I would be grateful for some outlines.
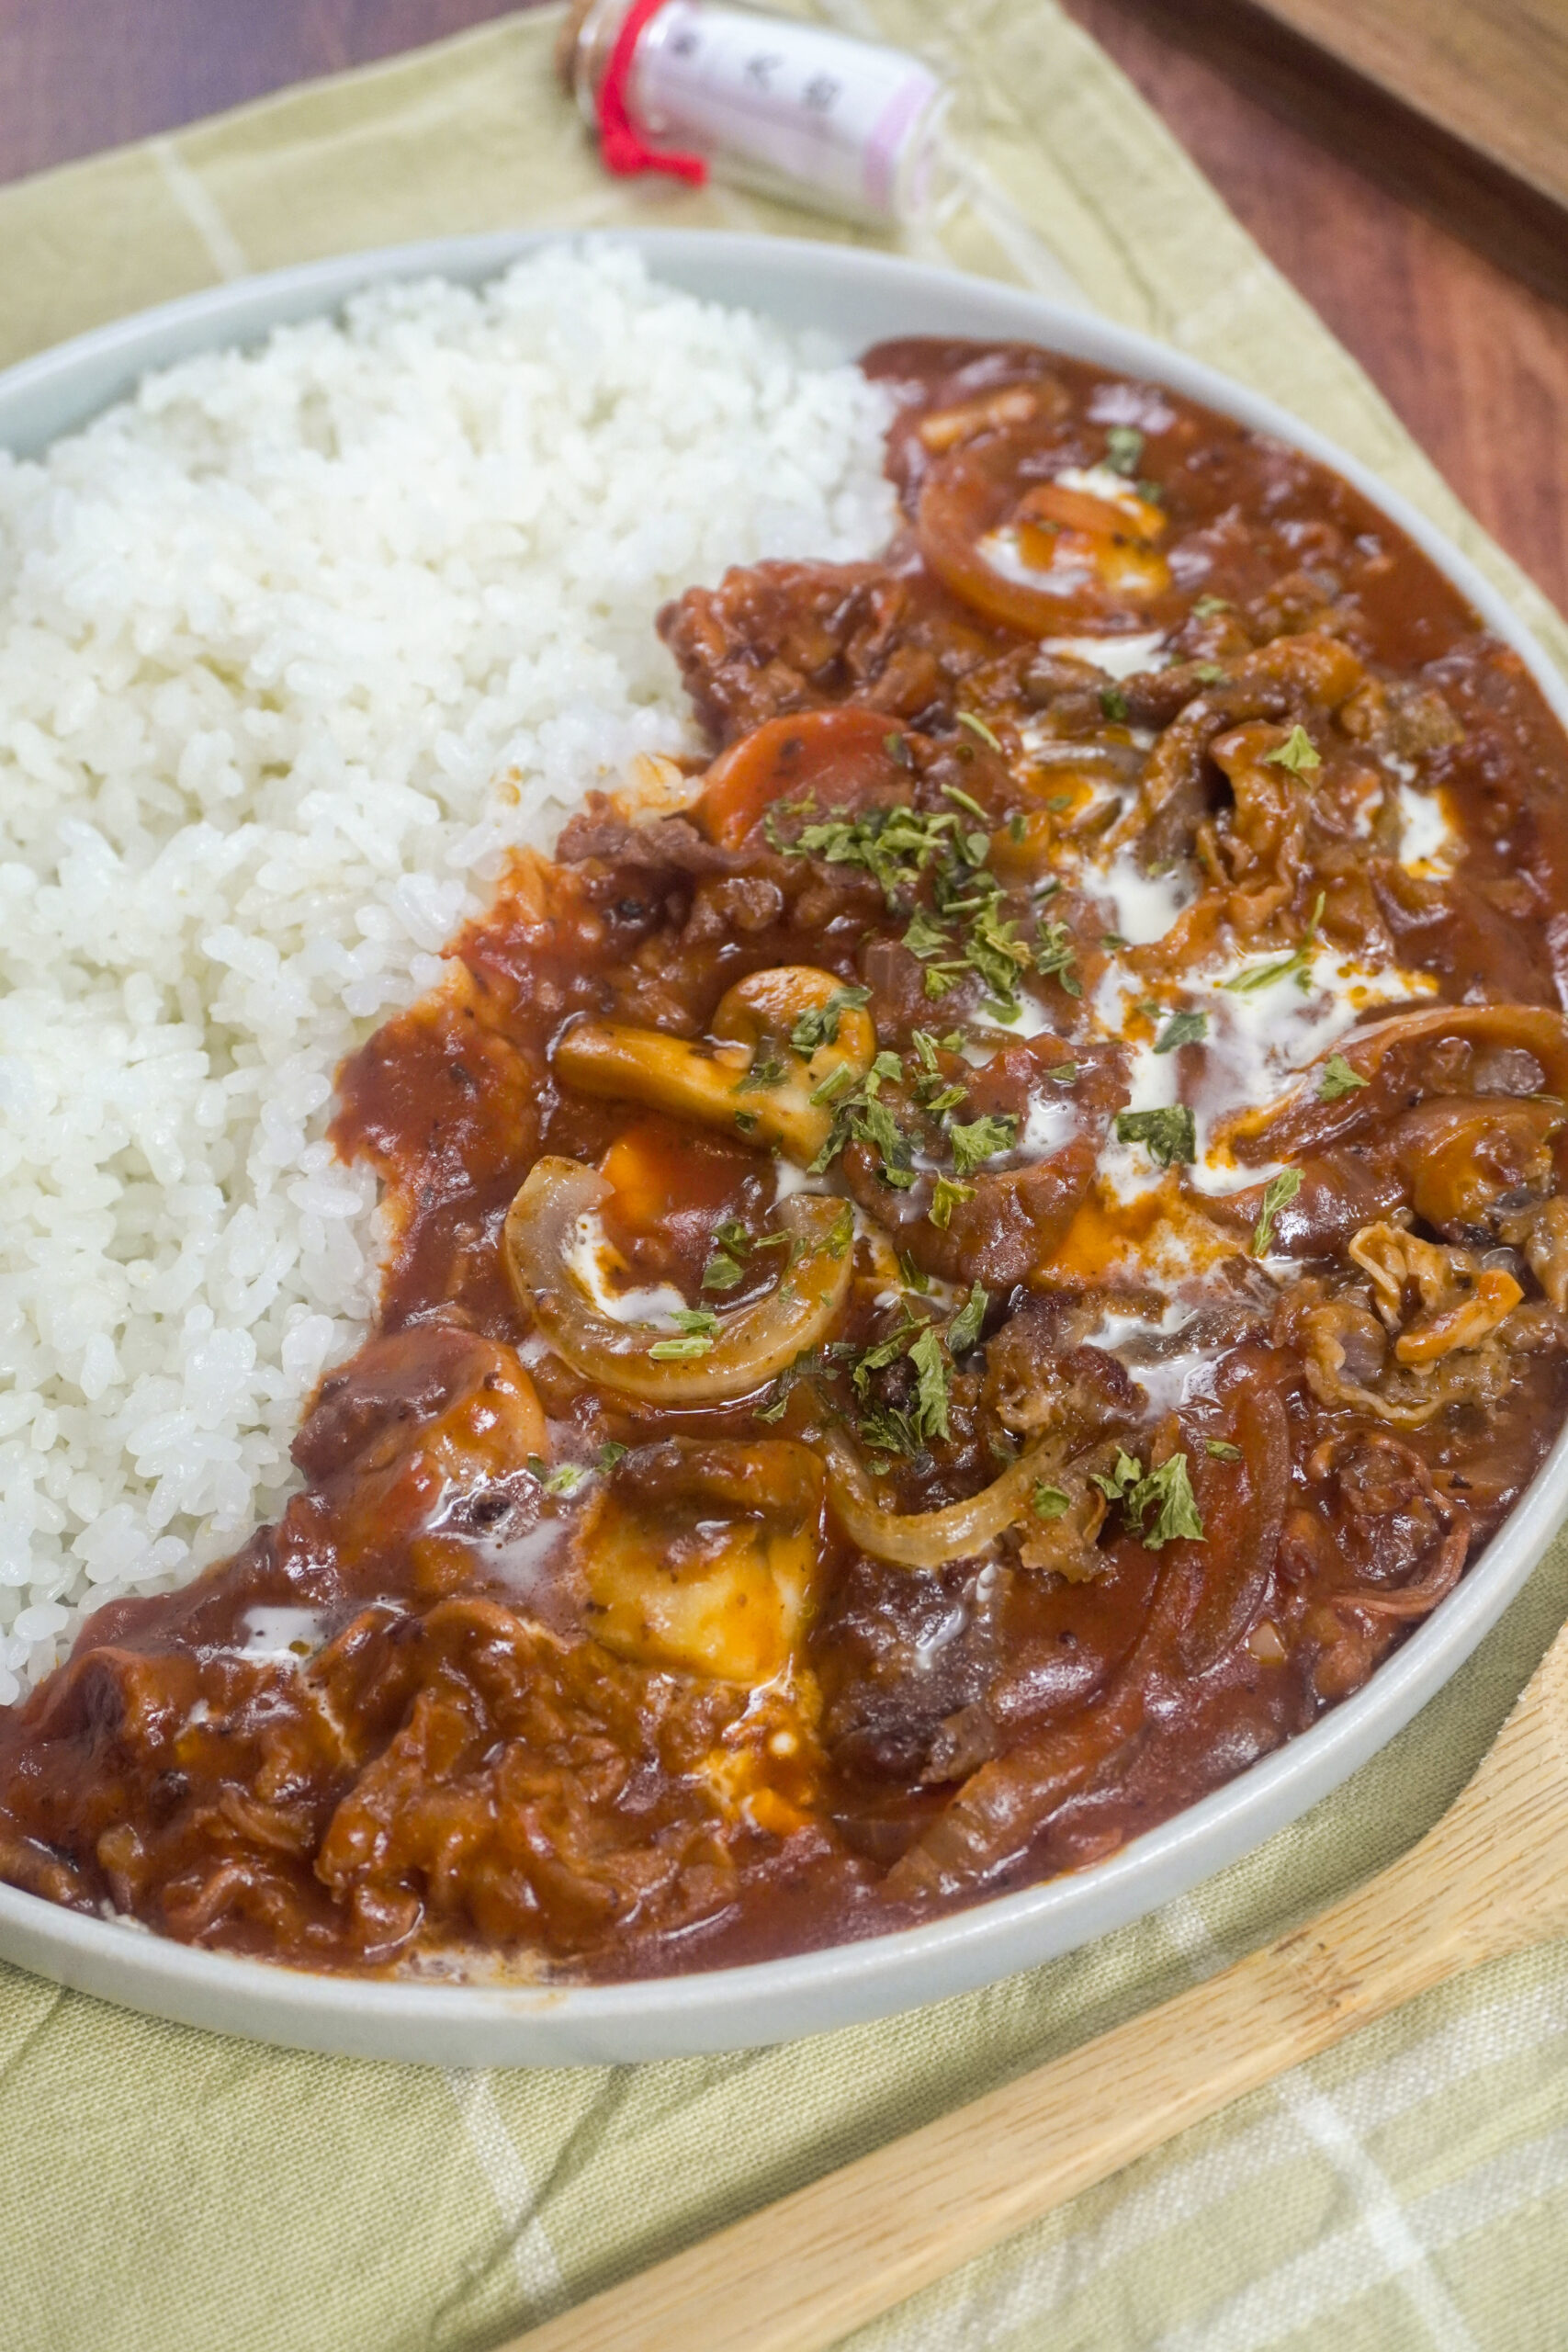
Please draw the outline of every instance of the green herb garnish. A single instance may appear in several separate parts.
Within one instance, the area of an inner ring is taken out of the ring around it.
[[[925,967],[924,992],[938,1001],[971,971],[978,976],[1003,1022],[1020,1010],[1020,977],[1039,958],[1018,936],[1018,922],[1003,918],[1003,888],[987,867],[990,819],[976,800],[955,786],[943,786],[956,808],[931,814],[906,807],[872,810],[853,820],[838,817],[807,822],[793,841],[784,841],[773,819],[769,838],[783,854],[818,856],[826,862],[860,865],[880,882],[888,909],[905,919],[904,944]],[[1069,943],[1055,967],[1069,993],[1078,992]],[[929,876],[931,904],[916,904],[916,893]],[[791,1042],[803,1050],[801,1023]],[[815,1016],[806,1016],[807,1037],[815,1027]],[[979,820],[975,831],[965,827],[966,815]]]
[[[1145,435],[1138,428],[1125,424],[1113,424],[1108,428],[1106,463],[1111,469],[1128,479],[1136,475],[1145,445]]]
[[[1207,1033],[1208,1016],[1201,1012],[1183,1011],[1174,1014],[1156,1039],[1153,1049],[1157,1055],[1170,1053],[1187,1045],[1203,1040]]]
[[[1122,1501],[1133,1491],[1143,1476],[1143,1465],[1139,1460],[1119,1448],[1116,1462],[1108,1473],[1091,1473],[1091,1481],[1112,1501]]]
[[[525,1467],[539,1484],[546,1496],[565,1498],[570,1496],[584,1483],[590,1474],[582,1465],[567,1463],[551,1469],[541,1456],[528,1455]]]
[[[660,1340],[648,1350],[651,1359],[662,1361],[682,1361],[698,1358],[711,1351],[720,1325],[717,1316],[709,1309],[677,1309],[672,1317],[682,1336]]]
[[[975,1195],[975,1187],[952,1181],[940,1173],[935,1180],[931,1203],[927,1214],[929,1222],[942,1231],[949,1228],[953,1209]]]
[[[908,1357],[917,1375],[917,1401],[914,1421],[922,1438],[949,1437],[950,1374],[937,1329],[931,1325],[909,1345]]]
[[[987,826],[990,822],[987,813],[981,804],[964,789],[946,782],[942,787],[943,794],[967,813]],[[987,834],[974,861],[977,865],[985,861],[989,846]],[[960,722],[976,727],[980,724],[968,714],[960,714]],[[987,739],[995,744],[996,739],[987,734]]]
[[[993,907],[983,908],[972,918],[964,961],[978,974],[994,998],[1007,1008],[1017,1006],[1019,973],[1031,964],[1031,949],[1017,938],[1017,922],[998,920]]]
[[[964,1305],[948,1323],[944,1335],[950,1353],[954,1358],[974,1347],[978,1340],[989,1302],[988,1294],[977,1280]]]
[[[942,857],[953,858],[959,820],[953,812],[921,813],[906,805],[868,810],[856,817],[832,816],[806,822],[792,842],[783,838],[773,811],[763,827],[772,846],[787,855],[817,857],[828,864],[856,865],[872,875],[880,886],[890,911],[908,911],[911,895],[920,877]],[[808,804],[785,804],[781,813],[803,812]]]
[[[924,1318],[915,1317],[906,1306],[902,1310],[903,1320],[891,1336],[863,1350],[854,1359],[851,1373],[852,1384],[858,1396],[864,1398],[873,1374],[888,1367],[902,1354],[910,1337],[931,1328]]]
[[[1358,1074],[1340,1053],[1333,1053],[1325,1066],[1316,1089],[1317,1099],[1325,1102],[1333,1102],[1353,1091],[1366,1087],[1369,1081]]]
[[[1076,998],[1081,996],[1081,980],[1076,969],[1076,949],[1065,922],[1041,919],[1037,926],[1037,942],[1033,960],[1036,970],[1046,978],[1055,978],[1066,994]]]
[[[1188,1459],[1184,1453],[1176,1453],[1141,1481],[1123,1508],[1142,1519],[1152,1507],[1156,1511],[1153,1523],[1140,1533],[1140,1540],[1147,1550],[1159,1551],[1167,1542],[1178,1539],[1203,1541],[1204,1532],[1190,1482]]]
[[[1228,992],[1248,994],[1273,985],[1289,977],[1295,976],[1303,990],[1307,988],[1312,949],[1316,940],[1325,896],[1320,891],[1315,901],[1312,917],[1301,944],[1287,956],[1248,968],[1220,984]]]
[[[864,987],[847,985],[834,990],[822,1007],[809,1009],[799,1016],[791,1032],[790,1042],[793,1051],[807,1058],[824,1046],[837,1043],[842,1011],[861,1008],[870,1000],[871,990]]]
[[[1124,1144],[1143,1144],[1157,1165],[1164,1167],[1194,1162],[1196,1156],[1195,1117],[1190,1107],[1181,1104],[1117,1114],[1116,1139]]]
[[[1297,722],[1286,741],[1264,756],[1264,763],[1279,764],[1296,775],[1316,769],[1322,764],[1321,758],[1304,727]]]
[[[910,1144],[887,1106],[869,1099],[863,1108],[852,1109],[848,1116],[852,1136],[876,1151],[880,1163],[877,1172],[882,1182],[894,1189],[908,1191],[915,1182]]]
[[[1157,1551],[1173,1539],[1203,1540],[1204,1532],[1191,1487],[1187,1454],[1175,1453],[1164,1464],[1145,1473],[1136,1458],[1121,1450],[1110,1474],[1092,1474],[1094,1482],[1111,1501],[1121,1503],[1130,1532],[1149,1551]]]
[[[877,1154],[879,1179],[896,1190],[908,1190],[915,1182],[912,1146],[888,1106],[878,1099],[880,1085],[901,1076],[903,1067],[896,1055],[882,1052],[863,1079],[847,1090],[835,1090],[832,1122],[827,1138],[811,1163],[809,1173],[822,1174],[851,1140],[864,1143]],[[818,1090],[813,1100],[823,1098],[823,1090]]]
[[[1271,986],[1293,975],[1304,975],[1309,958],[1304,945],[1282,957],[1261,965],[1254,966],[1221,983],[1227,991],[1241,994],[1249,994]]]
[[[814,1385],[837,1363],[852,1355],[853,1351],[846,1343],[833,1342],[823,1350],[805,1350],[774,1380],[766,1402],[753,1408],[754,1418],[766,1423],[775,1423],[784,1416],[791,1392],[802,1380],[810,1381]]]
[[[848,1064],[839,1064],[817,1085],[812,1089],[808,1099],[813,1105],[829,1104],[844,1094],[853,1090],[857,1083],[853,1071]]]
[[[1300,1169],[1285,1168],[1269,1181],[1264,1190],[1261,1211],[1254,1233],[1252,1253],[1260,1258],[1267,1254],[1278,1211],[1296,1198],[1302,1187],[1303,1178]]]
[[[851,1384],[865,1408],[859,1427],[862,1440],[868,1449],[889,1453],[916,1454],[934,1437],[946,1438],[950,1433],[948,1411],[950,1372],[939,1327],[912,1314],[906,1304],[901,1324],[889,1337],[861,1352],[851,1366]],[[916,1403],[907,1409],[868,1400],[870,1379],[907,1354],[916,1379]]]
[[[987,1114],[969,1124],[952,1123],[947,1130],[958,1178],[966,1177],[989,1159],[1015,1145],[1019,1124],[1017,1117],[1010,1114]]]
[[[998,752],[1002,750],[1002,745],[991,729],[973,712],[961,711],[956,714],[957,723],[966,728],[988,746]]]

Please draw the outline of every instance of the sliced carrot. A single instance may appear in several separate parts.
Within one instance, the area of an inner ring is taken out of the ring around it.
[[[1018,503],[1017,516],[1038,524],[1055,525],[1098,538],[1131,535],[1147,539],[1158,537],[1165,522],[1157,508],[1134,494],[1122,500],[1112,500],[1053,481],[1036,485]]]
[[[871,792],[908,786],[908,771],[898,752],[904,741],[897,720],[856,704],[778,718],[768,721],[719,755],[708,772],[696,808],[710,838],[725,848],[738,848],[775,803],[812,797],[822,808],[859,801]]]
[[[640,1123],[625,1130],[612,1144],[601,1162],[601,1172],[615,1192],[615,1208],[621,1221],[638,1231],[657,1227],[685,1197],[690,1185],[683,1185],[681,1143],[676,1132],[663,1125]]]
[[[636,1121],[616,1137],[600,1161],[600,1172],[613,1187],[614,1200],[606,1205],[612,1222],[632,1233],[659,1232],[681,1213],[700,1210],[716,1218],[731,1210],[741,1178],[756,1165],[753,1154],[715,1143],[670,1120],[649,1118]]]

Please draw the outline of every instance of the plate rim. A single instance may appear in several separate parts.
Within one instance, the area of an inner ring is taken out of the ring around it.
[[[935,1922],[740,1966],[601,1985],[364,1977],[307,1970],[185,1945],[121,1920],[79,1914],[0,1883],[0,1958],[139,2011],[286,2046],[441,2064],[557,2064],[671,2057],[750,2047],[858,2023],[977,1988],[1127,1926],[1258,1847],[1340,1785],[1443,1688],[1529,1577],[1568,1506],[1568,1425],[1522,1497],[1461,1584],[1348,1701],[1220,1788],[1087,1870],[983,1901]],[[633,246],[655,277],[678,285],[738,271],[755,279],[755,307],[777,316],[780,292],[809,300],[813,284],[882,292],[938,312],[989,314],[993,337],[1015,323],[1020,336],[1183,392],[1331,466],[1408,535],[1526,665],[1560,723],[1568,730],[1568,682],[1498,590],[1433,521],[1370,467],[1272,400],[1158,339],[1051,297],[865,247],[716,231],[525,229],[419,241],[325,257],[198,291],[106,323],[0,371],[0,443],[30,454],[122,398],[142,373],[197,351],[245,345],[278,324],[330,313],[373,282],[432,275],[477,282],[544,246]]]

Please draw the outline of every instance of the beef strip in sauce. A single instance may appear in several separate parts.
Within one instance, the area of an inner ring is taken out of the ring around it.
[[[1382,516],[1305,458],[1168,394],[1027,349],[906,343],[866,361],[900,400],[888,453],[906,522],[880,564],[763,564],[683,596],[660,621],[716,755],[685,814],[657,818],[595,797],[548,862],[523,854],[434,995],[389,1023],[341,1072],[336,1147],[378,1171],[392,1233],[378,1331],[323,1383],[294,1450],[303,1484],[281,1521],[184,1591],[106,1607],[51,1680],[0,1721],[0,1867],[15,1883],[190,1940],[332,1968],[502,1967],[599,1979],[706,1967],[884,1930],[1100,1857],[1277,1747],[1348,1693],[1449,1590],[1510,1509],[1562,1419],[1568,1265],[1558,950],[1568,917],[1566,746],[1522,666]]]

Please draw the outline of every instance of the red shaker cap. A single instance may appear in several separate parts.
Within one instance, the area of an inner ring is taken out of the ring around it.
[[[616,175],[632,175],[649,171],[662,171],[696,187],[705,184],[709,174],[705,158],[694,153],[650,148],[631,116],[626,94],[637,46],[645,28],[669,0],[632,0],[618,30],[598,94],[597,108],[601,152],[605,167]]]

